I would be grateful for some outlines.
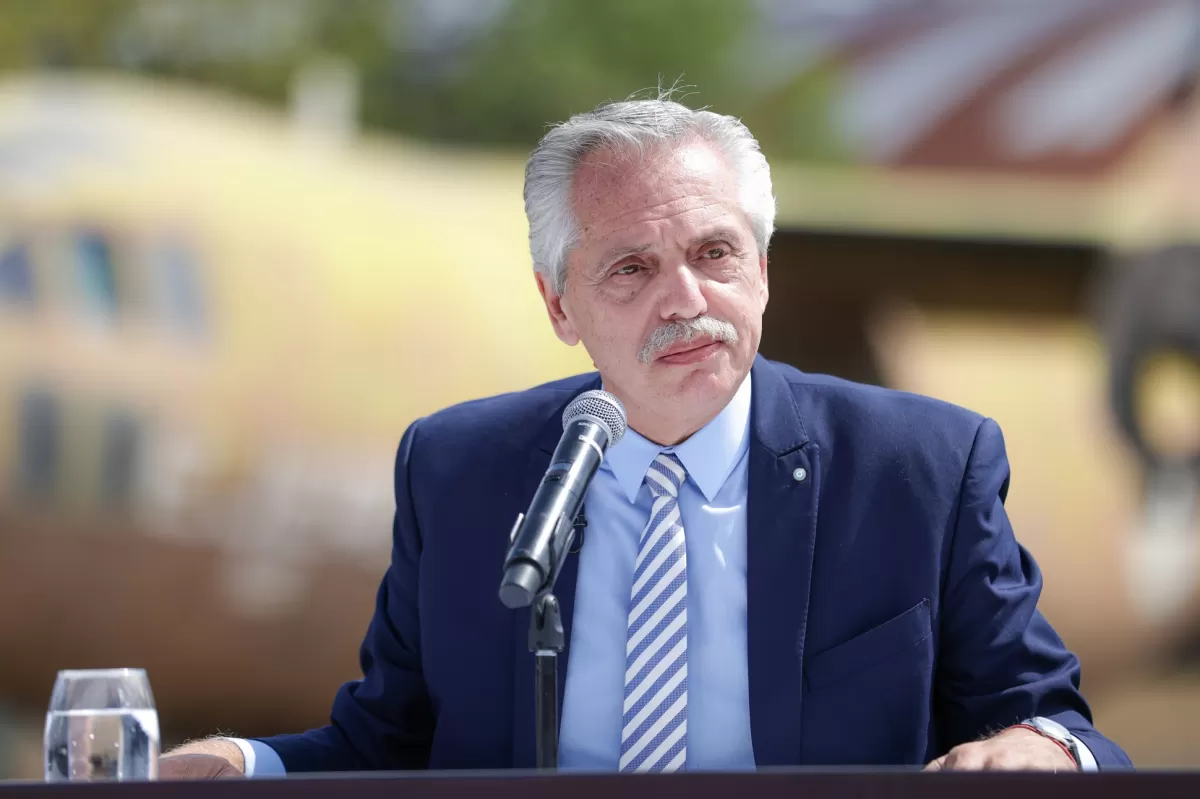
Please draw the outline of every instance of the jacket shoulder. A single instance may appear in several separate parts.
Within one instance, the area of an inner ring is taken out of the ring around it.
[[[855,439],[869,440],[872,449],[900,449],[935,454],[935,450],[947,447],[957,452],[965,447],[968,451],[985,416],[970,409],[936,398],[884,387],[860,383],[828,375],[806,373],[785,364],[771,362],[784,379],[796,403],[803,423],[814,438]]]

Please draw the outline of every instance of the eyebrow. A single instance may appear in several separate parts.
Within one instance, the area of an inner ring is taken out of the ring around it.
[[[703,243],[718,239],[723,239],[728,240],[732,243],[741,243],[741,236],[733,228],[716,228],[706,233],[691,240],[688,247],[693,247]]]

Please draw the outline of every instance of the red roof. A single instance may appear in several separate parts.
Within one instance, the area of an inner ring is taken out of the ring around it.
[[[889,165],[1083,175],[1104,171],[1118,162],[1176,106],[1197,69],[1200,4],[1191,0],[1040,0],[1036,2],[929,2],[886,5],[853,20],[831,44],[823,62],[836,64],[841,83],[831,108],[834,126],[850,151],[864,161]]]

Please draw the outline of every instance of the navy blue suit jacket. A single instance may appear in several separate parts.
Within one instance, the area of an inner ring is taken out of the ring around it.
[[[935,400],[803,373],[759,357],[753,368],[747,535],[747,634],[752,745],[757,765],[923,764],[954,747],[1034,715],[1055,718],[1083,739],[1101,766],[1129,765],[1124,752],[1094,729],[1079,689],[1080,665],[1037,609],[1042,577],[1030,555],[1017,544],[1003,505],[1010,479],[1001,431],[992,420]],[[534,761],[534,659],[527,649],[528,611],[511,612],[499,602],[497,591],[512,522],[526,508],[561,434],[561,412],[573,396],[600,384],[593,373],[450,408],[413,423],[401,440],[395,474],[394,550],[361,651],[362,679],[346,683],[336,695],[329,725],[306,733],[261,739],[277,750],[289,772],[380,769],[533,767]],[[557,585],[569,640],[578,558],[568,559]],[[802,467],[809,477],[797,482],[792,473]]]

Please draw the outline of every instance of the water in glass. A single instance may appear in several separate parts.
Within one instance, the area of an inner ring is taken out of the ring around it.
[[[45,779],[50,782],[83,781],[129,781],[157,779],[160,740],[158,719],[145,673],[136,669],[60,672],[47,716],[45,731]]]
[[[46,777],[48,781],[145,780],[156,774],[159,735],[157,713],[152,710],[77,710],[48,713],[46,736]]]

